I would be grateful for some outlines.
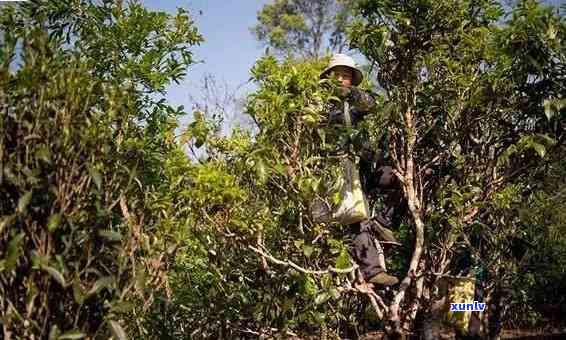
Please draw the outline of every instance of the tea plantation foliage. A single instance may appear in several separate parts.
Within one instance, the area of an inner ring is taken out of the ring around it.
[[[414,328],[430,315],[440,274],[469,274],[479,278],[492,303],[491,332],[501,325],[540,325],[543,319],[535,305],[564,302],[566,255],[564,134],[566,57],[564,17],[529,0],[508,9],[493,1],[358,1],[349,40],[378,71],[377,86],[366,80],[361,86],[377,91],[377,108],[355,129],[327,125],[324,104],[337,99],[331,88],[317,79],[327,60],[260,58],[250,72],[257,89],[247,97],[244,111],[257,124],[257,134],[237,126],[226,136],[220,134],[220,123],[198,111],[179,135],[179,118],[187,114],[183,107],[174,108],[162,98],[168,85],[183,78],[194,62],[191,48],[203,41],[189,14],[181,9],[176,15],[150,11],[137,3],[74,1],[37,1],[0,8],[0,119],[0,321],[4,338],[221,338],[252,337],[261,334],[315,334],[319,336],[352,336],[383,327],[392,333]],[[385,153],[404,181],[403,194],[413,203],[395,232],[403,245],[387,254],[390,271],[404,280],[403,286],[377,293],[384,302],[376,308],[367,294],[355,288],[355,266],[348,252],[348,226],[314,224],[308,210],[313,198],[339,185],[337,153],[345,150],[356,156],[368,145]],[[200,160],[191,160],[183,149],[188,144],[205,152]]]

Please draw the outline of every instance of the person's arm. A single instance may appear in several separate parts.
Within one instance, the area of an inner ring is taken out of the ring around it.
[[[377,169],[378,183],[378,187],[381,189],[391,189],[400,190],[401,186],[399,181],[395,174],[394,174],[392,166],[381,166]]]
[[[327,112],[328,112],[328,122],[331,124],[342,124],[344,123],[343,114],[343,108],[333,105],[332,106]]]
[[[378,222],[383,226],[389,228],[394,227],[398,227],[406,213],[408,208],[407,203],[400,189],[395,190],[388,190],[385,196],[384,205],[382,209],[378,212],[374,219]]]
[[[358,111],[363,112],[367,112],[371,111],[375,107],[376,103],[375,98],[367,91],[354,87],[352,87],[349,96],[352,104]]]
[[[388,228],[393,226],[397,226],[400,222],[406,209],[406,205],[399,180],[393,172],[393,168],[390,166],[380,165],[372,174],[374,177],[373,184],[375,188],[376,192],[372,193],[375,195],[384,195],[384,206],[375,217],[375,220],[383,226]]]
[[[368,92],[358,88],[352,87],[348,96],[348,99],[352,107],[351,112],[353,121],[356,122],[360,121],[364,117],[375,107],[376,103],[375,98]]]
[[[350,112],[352,123],[355,124],[361,120],[375,107],[376,103],[375,99],[370,92],[354,87],[336,87],[337,96],[343,100],[347,100],[350,105]],[[328,122],[331,124],[344,123],[343,110],[343,103],[338,104],[336,102],[334,105],[330,105],[330,109],[328,111]]]

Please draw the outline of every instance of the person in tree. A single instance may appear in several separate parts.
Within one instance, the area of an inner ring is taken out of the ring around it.
[[[354,258],[358,264],[366,282],[388,286],[398,283],[398,279],[386,272],[384,261],[380,261],[380,256],[383,256],[382,249],[379,244],[375,243],[373,235],[378,234],[383,241],[397,242],[388,228],[400,222],[400,214],[404,205],[398,180],[394,174],[391,166],[386,166],[384,157],[370,148],[369,143],[365,143],[360,154],[360,175],[362,187],[369,201],[373,200],[381,196],[385,197],[385,208],[372,218],[368,220],[352,224],[351,228],[353,237],[351,251]],[[321,79],[332,77],[339,81],[337,92],[342,101],[349,101],[351,121],[353,125],[361,121],[375,106],[375,99],[372,94],[357,87],[363,81],[363,75],[352,58],[343,54],[335,54],[324,71],[320,75]],[[331,103],[328,108],[328,124],[344,124],[344,112],[342,103]]]

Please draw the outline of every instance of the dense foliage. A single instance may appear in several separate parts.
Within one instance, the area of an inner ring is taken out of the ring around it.
[[[425,1],[361,1],[360,8],[363,19],[353,29],[353,42],[380,71],[379,81],[387,97],[388,111],[392,113],[390,147],[395,165],[401,176],[415,229],[416,244],[406,281],[408,285],[416,284],[416,295],[407,297],[405,306],[431,305],[439,275],[450,273],[485,272],[482,280],[484,297],[490,302],[490,334],[496,336],[506,299],[504,291],[513,291],[512,282],[519,282],[528,272],[520,264],[527,242],[529,226],[516,210],[539,194],[535,179],[560,166],[549,156],[563,152],[565,52],[564,47],[565,22],[551,9],[530,1],[519,1],[506,19],[504,7],[495,1],[445,1],[441,3]],[[390,316],[392,329],[410,328],[413,315],[394,309]],[[429,179],[421,175],[429,167],[436,175]],[[397,302],[403,306],[405,296],[401,287]],[[531,268],[531,276],[537,269]]]
[[[127,7],[108,1],[98,5],[85,1],[71,4],[60,2],[32,2],[19,6],[3,5],[0,19],[2,35],[1,50],[0,183],[0,308],[3,338],[31,338],[74,339],[86,336],[125,338],[124,330],[142,328],[139,316],[152,306],[156,297],[170,293],[167,284],[167,272],[174,245],[174,232],[183,229],[183,220],[171,218],[160,205],[167,197],[167,190],[178,178],[167,177],[167,163],[181,152],[171,137],[175,126],[170,124],[179,112],[149,96],[181,76],[192,62],[189,46],[201,41],[187,13],[180,11],[176,16],[148,11],[140,5],[132,4]]]
[[[203,197],[203,205],[191,204],[191,208],[199,217],[194,223],[186,255],[177,263],[179,267],[173,279],[175,294],[166,319],[178,326],[168,328],[171,336],[181,336],[189,328],[201,336],[236,336],[242,332],[260,330],[273,333],[266,326],[275,327],[275,331],[294,330],[317,330],[319,326],[335,328],[358,322],[351,312],[364,306],[350,299],[344,299],[338,288],[346,279],[345,274],[335,273],[352,267],[343,239],[344,231],[311,224],[308,210],[310,200],[325,186],[324,175],[329,181],[336,179],[327,167],[334,162],[322,161],[344,142],[348,131],[326,131],[320,105],[332,97],[332,92],[320,88],[318,76],[323,64],[291,60],[281,63],[270,56],[260,60],[252,70],[252,74],[260,89],[249,98],[246,109],[260,128],[255,137],[237,129],[228,137],[217,136],[214,124],[197,115],[183,136],[188,142],[205,147],[209,158],[193,180],[204,184],[202,195],[199,190],[191,192],[191,197]],[[326,313],[329,305],[336,306],[336,313]],[[269,256],[282,263],[273,263]]]

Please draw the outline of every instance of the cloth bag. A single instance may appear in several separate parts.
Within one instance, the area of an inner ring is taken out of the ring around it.
[[[319,197],[315,199],[311,207],[311,214],[314,223],[326,223],[337,222],[347,225],[369,219],[369,212],[368,203],[362,188],[358,169],[355,163],[348,158],[341,159],[341,169],[342,185],[340,191],[340,202],[337,206],[329,203],[329,199],[325,200]],[[346,126],[351,127],[351,118],[349,110],[349,105],[346,101],[344,104],[344,115]],[[334,196],[329,192],[329,198]]]

